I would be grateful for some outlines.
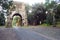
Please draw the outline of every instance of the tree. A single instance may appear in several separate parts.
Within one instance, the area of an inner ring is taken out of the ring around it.
[[[57,5],[55,4],[58,4],[54,1],[51,1],[50,4],[49,2],[47,6],[45,3],[47,11],[50,10],[50,13],[49,11],[47,15],[49,16],[46,16],[46,20],[48,21],[45,21],[49,24],[55,24],[56,20],[55,22],[55,15],[54,15],[56,11],[55,10],[55,9]],[[51,14],[53,15],[50,15]]]
[[[8,15],[10,7],[11,6],[13,5],[13,1],[11,0],[12,1],[6,0],[0,0],[0,5],[2,6],[3,10],[7,10],[6,14],[7,13]]]
[[[29,4],[25,4],[25,8],[27,15],[29,14],[29,10],[31,10],[31,6]]]
[[[28,14],[28,23],[29,25],[33,25],[34,18],[33,14]]]
[[[0,0],[0,5],[2,8],[2,10],[0,12],[0,25],[4,25],[5,23],[5,19],[4,10],[7,10],[6,14],[10,14],[9,13],[10,6],[12,6],[12,1],[6,0]]]
[[[55,8],[57,3],[55,1],[51,1],[51,3],[46,2],[45,5],[47,10]]]
[[[43,24],[43,20],[44,21],[46,16],[45,11],[46,11],[44,5],[42,4],[36,3],[38,4],[33,5],[32,9],[33,11],[31,12],[35,15],[33,15],[34,17],[34,21],[32,22],[36,25],[39,25],[41,21]]]
[[[56,19],[60,19],[60,4],[58,4],[56,10]]]
[[[52,25],[53,23],[53,16],[52,9],[48,10],[48,12],[46,18],[46,22],[48,25]]]
[[[32,15],[32,14],[33,13],[29,12],[32,8],[29,4],[25,4],[25,8],[27,15],[28,24],[31,25],[33,20]]]
[[[1,27],[3,25],[5,25],[5,18],[3,13],[1,11],[0,13],[0,23]]]

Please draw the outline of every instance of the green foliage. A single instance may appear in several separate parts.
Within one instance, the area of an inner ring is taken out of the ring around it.
[[[56,19],[60,19],[60,4],[56,6],[58,7],[56,8],[57,10],[56,15]]]
[[[29,14],[28,14],[27,18],[28,16],[28,22],[29,24],[33,24],[34,18],[33,13]]]
[[[50,26],[51,28],[51,25],[49,24],[44,23],[39,26],[47,27]]]
[[[29,9],[30,11],[31,7],[29,4],[25,4],[25,9],[27,14],[29,14]]]
[[[46,0],[46,3],[44,4],[40,4],[38,3],[34,5],[32,5],[32,13],[30,14],[28,14],[28,20],[31,24],[32,23],[35,21],[35,23],[41,21],[43,18],[44,20],[46,16],[46,23],[49,24],[49,25],[54,23],[53,20],[53,14],[55,14],[54,18],[56,15],[56,18],[60,18],[60,3],[58,6],[55,0],[54,2],[53,0],[50,2],[50,0]],[[46,9],[47,11],[51,9],[53,9],[53,10],[52,14],[48,14],[47,17],[45,13]],[[29,7],[29,5],[27,9],[31,9]]]
[[[28,20],[30,24],[37,25],[39,24],[39,22],[44,20],[46,15],[45,12],[46,11],[43,4],[41,4],[37,3],[37,4],[32,5],[32,11],[29,15],[28,13]]]
[[[0,0],[0,7],[1,5],[3,9],[0,13],[0,25],[4,25],[5,23],[5,19],[3,10],[7,10],[7,11],[11,8],[9,7],[12,6],[12,1],[6,0]],[[7,13],[9,12],[5,12]],[[2,12],[2,13],[1,14],[1,12]]]
[[[45,4],[47,10],[50,9],[51,9],[55,8],[57,3],[55,1],[51,1],[51,3],[47,2]]]
[[[51,11],[49,12],[48,12],[47,16],[46,17],[46,23],[52,25],[50,24],[55,24],[56,21],[52,21],[54,20],[55,16],[54,13],[55,15],[57,3],[56,2],[52,0],[51,2],[45,2],[48,4],[45,4],[47,11],[51,9],[53,9]],[[52,11],[52,13],[50,13],[51,12]],[[51,14],[52,14],[52,15],[51,16]],[[54,18],[53,17],[54,15]]]
[[[47,24],[52,25],[53,23],[53,15],[50,13],[48,13],[46,17],[46,22]]]
[[[15,16],[13,17],[12,26],[16,26],[16,24],[19,18],[20,20],[20,17],[19,16]]]
[[[0,13],[0,26],[5,25],[5,18],[3,13]]]
[[[11,0],[12,1],[6,0],[0,0],[0,6],[2,6],[3,10],[7,10],[6,14],[8,15],[9,14],[9,10],[12,5],[13,5],[13,1]]]
[[[13,3],[11,2],[13,1],[3,0],[5,1],[1,0],[0,0],[0,4],[2,4],[3,9],[9,9],[10,7],[10,5],[11,7]]]

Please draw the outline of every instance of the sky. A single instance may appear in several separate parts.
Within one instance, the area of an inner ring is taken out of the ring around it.
[[[41,3],[41,2],[45,3],[45,0],[12,0],[15,1],[27,3],[31,5],[37,3]]]

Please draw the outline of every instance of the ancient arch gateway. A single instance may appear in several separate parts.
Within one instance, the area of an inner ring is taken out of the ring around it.
[[[15,13],[12,17],[12,27],[17,26],[21,26],[22,24],[22,17],[19,13]]]
[[[25,8],[25,4],[21,2],[15,2],[14,0],[13,5],[15,5],[15,7],[14,11],[11,11],[11,12],[8,16],[7,18],[8,22],[7,24],[10,25],[12,25],[12,20],[13,16],[17,16],[15,15],[21,16],[22,22],[21,20],[21,25],[27,26],[28,24],[27,20],[27,16]]]

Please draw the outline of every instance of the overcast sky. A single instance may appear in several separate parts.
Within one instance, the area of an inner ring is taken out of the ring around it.
[[[12,0],[15,1],[27,3],[31,5],[37,3],[41,3],[41,2],[45,3],[45,0]]]

